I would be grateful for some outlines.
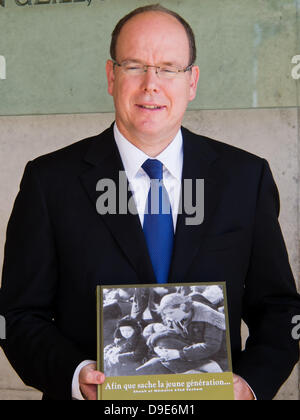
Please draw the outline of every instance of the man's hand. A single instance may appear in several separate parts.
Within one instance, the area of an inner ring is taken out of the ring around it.
[[[249,387],[246,381],[239,376],[234,374],[233,376],[234,394],[235,400],[255,400],[255,398],[252,391]]]
[[[79,384],[80,390],[83,396],[87,400],[97,400],[97,385],[102,384],[105,380],[105,375],[102,373],[96,370],[96,363],[91,363],[82,368],[79,375]]]
[[[169,349],[165,349],[165,354],[164,352],[163,357],[165,361],[169,361],[173,360],[180,359],[180,352],[177,350]]]

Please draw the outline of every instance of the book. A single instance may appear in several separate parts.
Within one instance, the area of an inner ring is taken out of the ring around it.
[[[105,374],[106,378],[104,384],[98,386],[98,400],[233,400],[234,396],[228,313],[225,283],[178,283],[159,285],[97,286],[97,369]]]

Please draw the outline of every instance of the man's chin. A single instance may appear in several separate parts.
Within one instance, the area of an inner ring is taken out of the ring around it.
[[[164,125],[162,124],[151,124],[153,125],[148,124],[144,124],[144,125],[138,128],[137,133],[138,137],[143,140],[148,142],[155,141],[170,141],[175,137],[176,133],[173,135],[171,130],[166,131]]]

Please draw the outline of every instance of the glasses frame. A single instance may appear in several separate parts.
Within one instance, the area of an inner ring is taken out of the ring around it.
[[[161,77],[161,72],[160,74],[159,70],[164,67],[159,66],[142,64],[144,74],[145,73],[147,73],[149,67],[150,68],[155,68],[155,72],[158,77]],[[176,67],[178,66],[170,66],[176,68],[177,71],[175,75],[174,76],[175,78],[177,75],[178,74],[189,72],[193,67],[195,65],[191,64],[186,67],[182,69],[178,68]],[[124,63],[119,63],[115,60],[112,60],[114,68],[116,66],[117,66],[123,69],[125,64],[129,62],[127,61],[122,62]],[[172,76],[168,78],[172,78],[171,79],[174,77]],[[169,77],[165,77],[166,79]]]

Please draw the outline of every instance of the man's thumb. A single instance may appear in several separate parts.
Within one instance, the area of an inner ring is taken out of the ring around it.
[[[88,384],[101,384],[103,383],[105,379],[105,375],[103,373],[96,371],[89,371],[87,374],[85,383],[86,382]]]

